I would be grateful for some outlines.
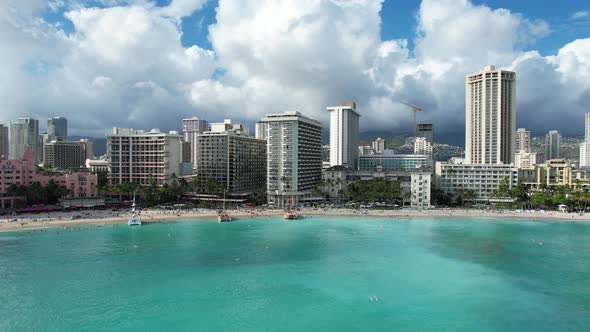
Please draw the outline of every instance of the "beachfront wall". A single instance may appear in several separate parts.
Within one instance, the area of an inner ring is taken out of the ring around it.
[[[11,185],[29,186],[35,183],[45,186],[52,180],[59,185],[64,186],[69,189],[69,197],[77,197],[96,196],[97,192],[96,186],[98,181],[97,175],[89,173],[80,172],[65,174],[54,175],[52,176],[37,172],[36,168],[35,159],[31,149],[27,149],[22,160],[0,160],[0,208],[13,208],[18,197],[8,196],[8,191]]]

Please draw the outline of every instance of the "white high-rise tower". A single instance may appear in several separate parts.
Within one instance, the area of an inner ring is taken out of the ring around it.
[[[356,110],[356,102],[341,103],[336,106],[330,106],[326,108],[330,113],[330,166],[344,166],[353,169],[358,169],[358,147],[360,142],[359,123],[359,114]]]
[[[580,167],[589,167],[590,165],[590,113],[586,113],[585,116],[585,140],[580,145],[580,162],[579,160]]]
[[[515,149],[516,97],[516,76],[514,72],[497,69],[493,66],[487,66],[480,72],[468,75],[466,79],[466,164],[508,164],[514,162]]]

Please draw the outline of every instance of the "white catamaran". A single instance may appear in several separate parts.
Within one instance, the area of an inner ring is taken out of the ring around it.
[[[141,224],[142,224],[140,219],[137,215],[136,209],[135,198],[135,190],[134,192],[132,204],[132,212],[131,217],[128,221],[128,225],[131,226],[141,226]]]

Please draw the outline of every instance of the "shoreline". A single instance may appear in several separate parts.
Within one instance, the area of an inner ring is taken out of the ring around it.
[[[438,219],[461,218],[496,219],[513,219],[519,221],[544,222],[569,222],[590,223],[590,215],[581,215],[573,213],[563,213],[552,211],[525,211],[499,210],[495,211],[460,209],[433,209],[420,211],[414,210],[363,210],[341,209],[305,209],[297,213],[303,217],[371,217],[394,218],[417,218]],[[87,218],[73,219],[68,218],[68,214],[61,213],[53,219],[49,214],[47,219],[35,215],[23,216],[16,221],[0,220],[0,232],[5,232],[63,227],[122,224],[126,223],[128,219],[127,213],[118,215],[92,216]],[[141,212],[140,217],[144,223],[154,223],[175,221],[191,219],[197,220],[214,219],[218,216],[214,210],[178,211],[164,211],[147,209]],[[280,210],[228,210],[229,214],[238,220],[265,217],[280,217],[284,212]],[[69,213],[70,216],[77,213]]]

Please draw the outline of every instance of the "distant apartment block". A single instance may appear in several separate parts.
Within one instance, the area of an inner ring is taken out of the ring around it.
[[[375,153],[381,154],[384,153],[384,152],[386,148],[385,144],[385,140],[379,137],[374,141],[372,143],[371,147]]]
[[[546,135],[545,140],[545,160],[549,160],[561,158],[560,157],[561,134],[557,130],[552,130]]]
[[[425,155],[432,159],[433,153],[433,147],[431,143],[424,137],[417,137],[415,141],[414,148],[414,154],[419,155]]]
[[[148,185],[152,183],[160,185],[170,182],[173,176],[181,176],[181,146],[182,136],[177,132],[163,133],[156,129],[149,131],[129,129],[114,128],[112,133],[107,136],[107,154],[109,162],[110,184],[136,183],[142,185]]]
[[[516,122],[516,76],[514,72],[497,69],[493,66],[487,66],[482,71],[466,76],[466,138],[465,142],[466,164],[507,164],[514,163]]]
[[[198,160],[197,159],[197,145],[196,147],[197,136],[201,134],[210,130],[210,125],[208,121],[201,119],[197,117],[182,119],[183,141],[189,144],[183,146],[182,150],[184,155],[183,159],[185,162],[187,157],[193,165],[193,169],[196,170]]]
[[[520,128],[516,131],[515,142],[515,153],[524,152],[526,153],[531,152],[531,144],[530,131],[524,128]]]
[[[49,140],[53,140],[59,138],[65,139],[68,135],[68,122],[66,118],[62,117],[54,117],[48,119],[47,124],[47,133]]]
[[[45,165],[49,165],[55,168],[62,169],[76,169],[85,167],[85,163],[87,158],[86,147],[87,145],[79,141],[67,141],[62,138],[58,138],[44,145],[44,155],[43,160]]]
[[[267,167],[267,202],[279,207],[287,207],[289,202],[296,205],[314,197],[312,192],[322,178],[322,127],[320,122],[302,115],[298,112],[288,112],[280,114],[270,114],[264,117],[261,122],[268,124]],[[353,147],[357,151],[358,144]]]

